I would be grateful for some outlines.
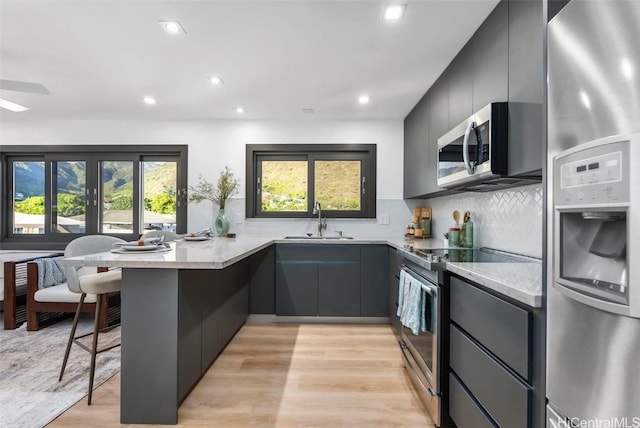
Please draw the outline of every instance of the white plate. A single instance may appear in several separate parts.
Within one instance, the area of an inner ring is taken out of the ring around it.
[[[189,236],[185,236],[184,239],[186,241],[203,241],[211,239],[210,237],[206,236],[193,236],[195,237]]]
[[[127,251],[147,251],[157,249],[160,247],[157,245],[122,245],[117,248],[122,249],[123,249]]]
[[[153,246],[153,249],[149,249],[142,251],[138,251],[140,253],[144,254],[154,252],[152,253],[170,251],[170,248],[159,246]],[[123,247],[119,247],[121,248],[117,248],[111,249],[111,252],[114,253],[124,254],[126,253],[131,254],[132,252],[136,252],[135,250],[131,251],[132,246],[127,248]],[[146,246],[149,247],[151,246]]]

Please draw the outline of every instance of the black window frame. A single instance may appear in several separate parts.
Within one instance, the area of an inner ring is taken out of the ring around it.
[[[48,229],[52,219],[51,205],[53,196],[52,175],[52,161],[72,161],[87,160],[92,162],[100,160],[104,161],[135,160],[134,171],[138,185],[134,187],[134,200],[142,198],[139,194],[140,167],[142,162],[158,160],[177,161],[176,233],[186,233],[187,225],[187,207],[186,194],[188,171],[188,145],[3,145],[0,149],[0,188],[1,192],[0,205],[0,243],[3,249],[62,249],[73,239],[86,234],[98,233],[89,227],[89,221],[97,221],[97,219],[87,218],[87,230],[83,233],[52,233]],[[14,206],[12,164],[14,160],[45,161],[45,234],[17,234],[13,232],[13,214]],[[135,232],[138,226],[134,226],[134,233],[113,235],[125,239],[136,239],[140,235]],[[139,209],[134,211],[134,225],[139,218]],[[101,161],[96,172],[101,171]],[[134,207],[139,204],[134,202]]]
[[[314,218],[313,207],[315,202],[314,179],[314,160],[361,160],[361,188],[365,194],[361,194],[361,209],[356,211],[334,210],[322,210],[322,215],[328,218],[351,218],[372,219],[376,218],[376,144],[246,144],[246,218]],[[266,212],[261,210],[261,198],[259,193],[260,162],[267,159],[274,160],[292,160],[305,158],[308,162],[308,204],[306,212]]]

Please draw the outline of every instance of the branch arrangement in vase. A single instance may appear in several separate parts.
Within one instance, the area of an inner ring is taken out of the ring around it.
[[[217,182],[215,185],[200,174],[198,179],[198,183],[194,186],[189,186],[188,193],[188,201],[198,203],[207,200],[211,201],[219,205],[220,209],[224,209],[227,200],[238,192],[240,184],[240,180],[238,180],[226,165],[225,169],[221,172]]]

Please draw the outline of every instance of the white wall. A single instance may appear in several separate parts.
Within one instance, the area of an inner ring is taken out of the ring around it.
[[[390,225],[381,225],[375,220],[328,220],[328,235],[342,229],[346,235],[361,236],[400,237],[411,217],[411,209],[415,206],[431,206],[433,210],[433,225],[434,237],[439,238],[454,223],[450,213],[455,209],[463,212],[470,209],[475,226],[476,245],[540,257],[542,249],[542,185],[537,185],[486,193],[464,193],[435,199],[403,201],[403,120],[373,121],[317,121],[308,119],[297,121],[260,121],[238,120],[182,122],[104,121],[51,121],[35,123],[28,121],[3,122],[0,128],[0,142],[3,146],[45,144],[66,145],[91,144],[189,144],[189,182],[195,183],[200,172],[213,182],[226,164],[242,180],[242,188],[239,194],[228,203],[227,211],[232,221],[231,231],[241,234],[255,234],[274,233],[284,235],[297,235],[316,232],[315,222],[308,219],[285,220],[269,219],[245,219],[244,179],[245,175],[245,144],[250,143],[377,143],[377,215],[389,214]],[[207,202],[189,206],[188,227],[189,231],[211,226],[218,208]]]
[[[89,121],[63,120],[39,122],[25,121],[3,122],[0,131],[0,141],[3,146],[9,145],[150,144],[187,144],[189,148],[189,183],[195,183],[200,172],[209,180],[215,181],[223,167],[228,166],[242,181],[240,193],[231,202],[228,209],[233,220],[232,231],[267,232],[269,228],[277,232],[284,231],[289,234],[314,231],[310,220],[279,221],[275,220],[244,220],[245,145],[267,143],[273,144],[328,143],[377,143],[377,186],[378,214],[390,214],[391,225],[378,225],[376,221],[369,220],[329,221],[329,231],[343,229],[346,234],[366,234],[378,236],[399,236],[410,217],[410,211],[402,200],[403,186],[403,120],[321,121],[308,119],[294,121],[217,120],[184,122],[148,121],[113,121],[103,120]],[[189,207],[188,229],[192,230],[212,225],[213,212],[211,204],[205,202]]]

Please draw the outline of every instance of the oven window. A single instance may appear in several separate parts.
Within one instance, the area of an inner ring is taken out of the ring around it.
[[[436,324],[437,306],[437,299],[423,290],[424,308],[421,310],[420,315],[424,321],[425,331],[419,331],[419,335],[414,335],[410,328],[403,327],[404,333],[413,346],[425,363],[430,371],[433,372],[433,351],[434,343],[437,339],[435,329],[437,328]]]

